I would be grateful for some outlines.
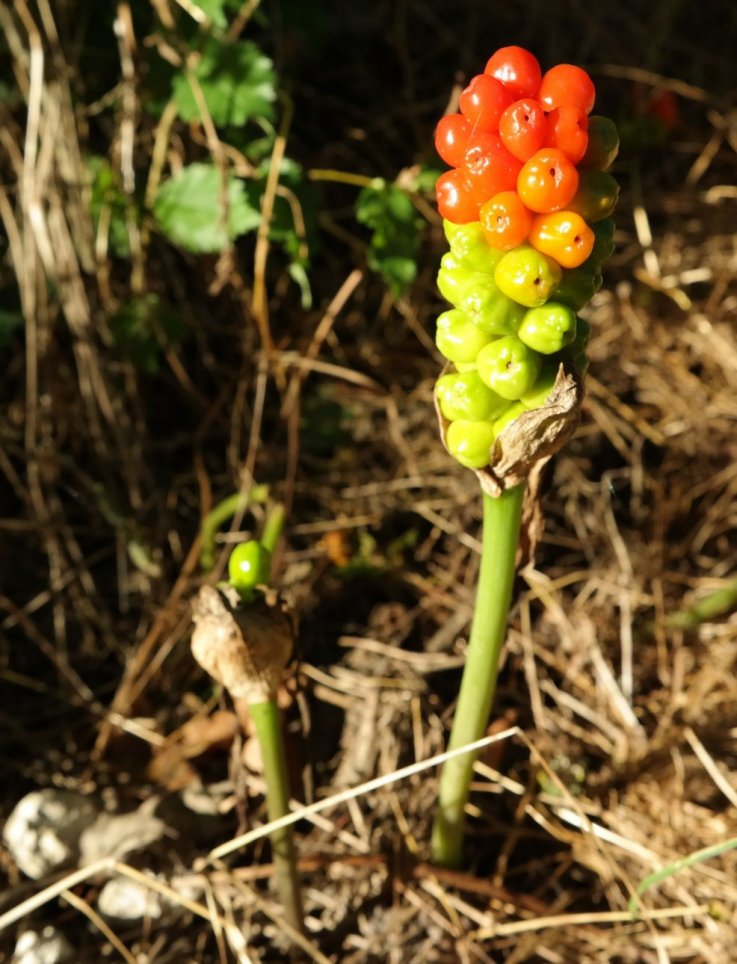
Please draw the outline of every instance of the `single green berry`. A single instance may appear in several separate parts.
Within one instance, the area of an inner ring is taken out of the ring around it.
[[[553,301],[565,304],[575,310],[579,310],[591,300],[601,286],[603,280],[601,272],[590,257],[583,265],[577,268],[564,271],[560,282],[551,297]]]
[[[482,468],[489,464],[490,458],[490,452],[495,436],[494,428],[490,422],[477,422],[466,420],[458,420],[450,423],[446,435],[446,446],[455,459],[467,468],[478,469]]]
[[[259,585],[268,585],[270,574],[271,559],[270,554],[258,540],[248,540],[237,545],[232,551],[228,561],[229,582],[239,593],[248,594]]]
[[[523,395],[520,400],[524,407],[529,410],[541,408],[545,405],[557,379],[560,362],[553,359],[546,359],[543,363],[538,377],[532,389]]]
[[[588,140],[587,149],[580,164],[581,169],[591,169],[604,171],[612,164],[618,153],[620,141],[616,125],[610,118],[592,114],[588,119]]]
[[[539,355],[515,336],[508,336],[490,343],[479,354],[477,361],[478,372],[482,380],[495,392],[503,398],[513,401],[520,399],[534,385],[539,373],[541,362]]]
[[[500,290],[515,302],[530,308],[544,304],[561,281],[562,271],[557,262],[527,245],[520,245],[503,256],[496,267],[494,278]]]
[[[614,250],[614,241],[615,223],[612,218],[606,218],[591,225],[595,238],[594,246],[590,255],[585,264],[590,262],[598,267],[611,256]]]
[[[455,308],[442,313],[437,319],[436,344],[442,355],[447,359],[457,364],[474,362],[480,350],[492,340],[492,336],[483,331],[475,325],[466,313],[459,309]]]
[[[447,221],[443,221],[446,238],[449,242],[450,252],[459,264],[464,268],[485,273],[493,273],[495,267],[503,253],[490,247],[486,241],[478,221],[459,225],[455,225]]]
[[[617,182],[612,176],[605,172],[597,170],[580,171],[578,191],[566,209],[581,215],[590,225],[609,217],[615,209],[619,194],[619,186]]]
[[[498,290],[496,296],[489,299],[473,319],[476,326],[485,333],[495,336],[512,335],[516,334],[525,312],[525,308]]]
[[[450,373],[439,378],[436,384],[436,394],[441,412],[446,419],[453,421],[460,419],[475,421],[493,420],[501,415],[510,403],[498,395],[482,381],[477,371],[470,371],[465,373]]]
[[[494,431],[497,436],[522,414],[528,410],[521,401],[514,404],[494,423],[493,427]]]
[[[576,332],[576,314],[570,307],[558,302],[549,302],[544,305],[530,310],[526,313],[519,330],[518,337],[528,347],[544,355],[554,354],[573,342]]]

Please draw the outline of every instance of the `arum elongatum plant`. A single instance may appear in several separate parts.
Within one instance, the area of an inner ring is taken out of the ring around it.
[[[260,540],[251,539],[236,546],[229,557],[228,582],[201,588],[193,603],[194,631],[191,644],[193,655],[202,667],[228,690],[237,708],[245,704],[260,745],[266,789],[267,813],[271,822],[289,814],[290,791],[277,693],[284,669],[293,652],[294,628],[290,616],[273,592],[269,591],[271,560],[284,527],[284,508],[277,504],[268,513]],[[299,932],[304,930],[303,913],[292,826],[273,831],[271,841],[276,884],[287,922]]]
[[[602,285],[601,265],[613,250],[614,222],[610,219],[618,198],[618,184],[608,172],[620,146],[615,125],[607,118],[592,114],[596,88],[585,70],[571,64],[558,64],[543,74],[535,56],[518,46],[499,49],[460,95],[460,112],[442,117],[434,139],[439,154],[452,168],[437,180],[437,200],[450,250],[442,258],[437,280],[440,293],[453,306],[438,317],[436,345],[448,364],[436,384],[435,399],[442,439],[451,456],[478,475],[483,497],[483,540],[476,603],[449,749],[458,749],[481,738],[487,726],[494,697],[513,586],[524,499],[534,501],[541,466],[564,445],[575,429],[580,411],[589,327],[578,313]],[[470,753],[448,760],[441,771],[438,809],[432,833],[433,860],[451,868],[460,864],[474,755]]]

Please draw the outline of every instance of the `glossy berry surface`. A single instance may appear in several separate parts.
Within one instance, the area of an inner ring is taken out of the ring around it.
[[[480,202],[473,197],[469,186],[461,170],[453,169],[439,176],[436,183],[436,199],[439,212],[444,219],[460,224],[477,221],[480,207]]]
[[[499,134],[504,145],[510,153],[522,162],[526,161],[545,144],[548,132],[548,120],[541,104],[532,98],[526,98],[514,102],[503,112],[499,120]]]
[[[469,184],[472,192],[479,201],[479,208],[485,200],[498,193],[515,188],[522,163],[506,149],[498,133],[484,132],[475,132],[470,138],[462,168]]]
[[[452,309],[441,314],[437,319],[436,338],[436,345],[443,356],[450,361],[457,364],[463,364],[474,363],[478,354],[483,347],[491,341],[494,336],[486,333],[473,323],[467,314],[460,309]]]
[[[493,391],[483,382],[476,370],[463,373],[451,373],[443,376],[436,382],[436,395],[440,409],[444,417],[452,421],[463,419],[474,421],[482,421],[495,420],[508,406],[508,402]]]
[[[461,419],[450,423],[446,435],[446,444],[450,453],[463,465],[468,468],[479,469],[489,464],[490,458],[490,451],[494,441],[495,433],[493,425],[488,422],[475,422]]]
[[[471,125],[467,119],[459,114],[448,114],[441,118],[437,125],[435,132],[435,148],[440,157],[448,164],[453,167],[457,167],[462,164],[471,134]]]
[[[546,146],[550,146],[561,150],[573,164],[579,164],[587,150],[589,137],[588,133],[589,121],[587,115],[577,107],[564,106],[552,110],[547,117]]]
[[[459,104],[461,113],[473,130],[496,132],[500,117],[503,112],[513,100],[513,95],[499,80],[486,74],[480,74],[475,76],[461,94]],[[457,166],[458,162],[449,162]]]
[[[552,259],[530,246],[522,245],[509,252],[501,259],[496,268],[494,277],[500,291],[516,302],[529,308],[544,304],[561,281],[562,272],[560,266]]]
[[[616,158],[619,150],[619,135],[615,124],[610,118],[597,115],[593,115],[589,117],[587,150],[581,161],[581,168],[586,169],[607,170]]]
[[[515,401],[532,388],[539,373],[541,362],[538,354],[532,350],[518,337],[508,336],[492,342],[481,351],[477,359],[478,374],[483,382],[497,394],[506,399]]]
[[[517,191],[525,206],[538,213],[548,213],[565,208],[572,200],[578,189],[579,177],[576,167],[561,150],[554,148],[545,148],[534,154],[521,168],[517,182]]]
[[[549,302],[542,306],[529,310],[525,316],[519,330],[519,339],[529,348],[543,355],[554,354],[573,342],[576,334],[576,314],[571,308],[560,303]]]
[[[591,112],[595,101],[595,87],[587,72],[578,66],[567,64],[561,64],[551,68],[543,75],[538,94],[538,100],[549,110],[565,106],[579,108],[587,114]]]
[[[568,205],[569,209],[579,214],[590,223],[594,223],[609,217],[613,212],[619,197],[619,186],[616,180],[609,174],[604,171],[582,171],[579,180],[579,184],[576,194]]]
[[[488,246],[499,251],[508,251],[523,243],[526,239],[532,226],[533,217],[514,190],[497,194],[481,207],[479,217],[484,239]]]
[[[241,593],[249,593],[258,586],[268,585],[270,573],[271,558],[269,553],[258,540],[248,540],[237,545],[232,551],[228,561],[228,572],[230,584]]]
[[[529,242],[535,249],[552,258],[563,268],[576,268],[583,264],[591,254],[595,239],[594,232],[580,215],[571,211],[561,211],[536,217],[529,232]]]
[[[542,73],[539,62],[532,53],[519,46],[509,46],[497,50],[488,61],[485,68],[485,73],[494,77],[503,83],[516,99],[536,96],[540,85]]]

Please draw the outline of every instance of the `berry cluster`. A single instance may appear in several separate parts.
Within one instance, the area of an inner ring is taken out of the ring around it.
[[[435,142],[438,153],[453,168],[437,180],[437,200],[450,250],[441,261],[437,287],[453,307],[438,318],[436,341],[440,351],[456,368],[438,380],[436,393],[439,409],[447,421],[446,446],[461,464],[475,469],[486,467],[495,437],[522,412],[542,406],[554,385],[561,360],[571,362],[583,372],[588,326],[576,314],[601,286],[601,263],[612,253],[614,224],[610,217],[618,197],[618,184],[606,171],[616,157],[619,142],[615,125],[607,117],[591,116],[596,89],[587,73],[579,67],[562,63],[543,74],[535,57],[521,47],[504,47],[491,56],[484,73],[474,77],[460,96],[460,113],[443,116],[436,129]]]

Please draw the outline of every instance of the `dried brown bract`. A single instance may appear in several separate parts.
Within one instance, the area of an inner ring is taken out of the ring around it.
[[[294,625],[289,613],[277,600],[262,599],[242,606],[237,592],[229,587],[215,588],[211,586],[202,586],[192,604],[195,627],[190,644],[194,658],[211,677],[225,686],[233,698],[245,700],[248,704],[264,702],[274,699],[283,671],[292,654],[294,638]]]

